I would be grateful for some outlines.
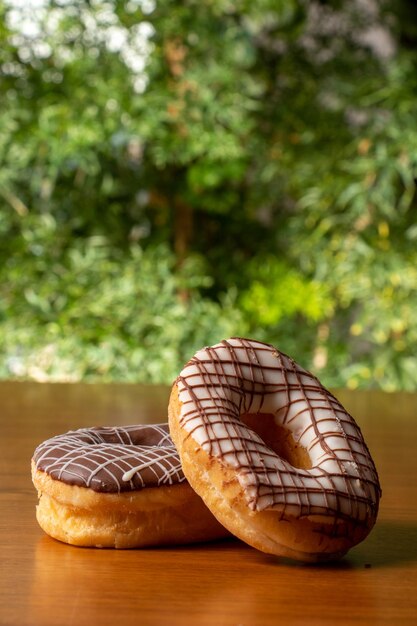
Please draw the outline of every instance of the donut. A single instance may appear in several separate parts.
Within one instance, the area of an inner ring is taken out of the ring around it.
[[[183,473],[177,452],[170,437],[167,424],[117,427],[97,427],[80,429],[56,436],[42,443],[36,448],[32,460],[32,478],[39,497],[36,514],[40,527],[52,537],[66,543],[79,546],[127,548],[187,543],[221,538],[228,534],[209,511],[187,482]]]
[[[381,492],[377,472],[358,425],[332,394],[310,373],[271,345],[245,338],[232,338],[201,350],[187,363],[173,385],[169,405],[169,421],[171,436],[178,450],[186,478],[221,524],[237,537],[263,552],[307,562],[319,562],[340,558],[353,546],[364,540],[376,522]]]

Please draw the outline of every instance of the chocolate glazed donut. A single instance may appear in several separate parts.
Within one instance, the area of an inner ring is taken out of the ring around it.
[[[216,520],[188,484],[183,473],[177,452],[169,435],[167,424],[118,427],[105,427],[81,429],[51,438],[38,446],[32,460],[32,478],[39,495],[36,518],[44,531],[54,538],[73,545],[86,546],[127,548],[166,544],[175,544],[214,539],[225,536],[227,532]]]
[[[201,350],[188,362],[174,384],[169,407],[169,421],[171,434],[179,452],[185,476],[218,520],[235,535],[264,552],[312,562],[339,558],[368,535],[376,520],[380,495],[380,488],[376,469],[358,426],[333,395],[310,373],[270,345],[247,339],[233,338]]]

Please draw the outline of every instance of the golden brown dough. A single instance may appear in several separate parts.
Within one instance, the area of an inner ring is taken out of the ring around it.
[[[225,537],[228,533],[215,519],[201,500],[186,482],[166,487],[152,487],[133,492],[117,494],[97,493],[88,488],[66,485],[49,477],[45,472],[37,471],[32,462],[32,471],[33,481],[39,495],[39,502],[36,513],[38,522],[42,529],[52,537],[66,543],[81,546],[116,548],[136,548],[150,546],[189,543],[212,540]]]

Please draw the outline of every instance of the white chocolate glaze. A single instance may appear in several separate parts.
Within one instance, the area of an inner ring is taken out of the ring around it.
[[[283,517],[323,516],[327,519],[353,519],[359,524],[376,518],[380,494],[380,488],[376,469],[358,426],[334,396],[310,373],[270,345],[247,339],[234,338],[200,350],[187,364],[176,381],[181,405],[180,424],[209,455],[220,459],[224,465],[234,468],[250,509],[254,510],[281,509]],[[276,453],[252,430],[239,418],[246,414],[272,414],[277,424],[290,431],[295,442],[306,450],[311,460],[311,469],[296,468]]]

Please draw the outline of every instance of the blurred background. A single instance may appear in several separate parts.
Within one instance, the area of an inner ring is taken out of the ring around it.
[[[417,4],[412,0],[303,1],[299,0],[71,0],[0,0],[0,377],[46,381],[170,382],[197,349],[233,335],[247,336],[270,342],[316,373],[327,386],[409,391],[417,388]]]

